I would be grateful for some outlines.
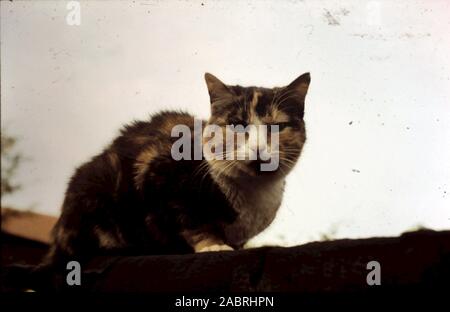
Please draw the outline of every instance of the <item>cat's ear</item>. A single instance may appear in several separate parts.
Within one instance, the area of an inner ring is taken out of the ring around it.
[[[310,77],[310,73],[305,73],[303,74],[297,78],[286,87],[286,90],[292,91],[294,94],[294,92],[299,96],[297,100],[300,100],[303,104],[308,90],[311,79]]]
[[[205,73],[205,79],[210,97],[211,104],[218,100],[230,97],[234,96],[233,95],[232,91],[222,82],[216,77],[213,75],[209,73]]]

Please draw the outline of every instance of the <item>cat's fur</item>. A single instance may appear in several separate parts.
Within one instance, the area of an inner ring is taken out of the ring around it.
[[[304,74],[286,87],[273,89],[254,87],[228,86],[210,74],[205,75],[211,102],[211,118],[203,124],[216,124],[223,127],[228,124],[280,124],[280,166],[275,172],[259,172],[256,168],[257,161],[224,160],[220,161],[192,160],[175,161],[171,155],[171,146],[177,138],[171,138],[171,131],[174,125],[184,124],[194,129],[194,117],[186,113],[165,111],[155,115],[148,121],[140,121],[124,127],[120,135],[101,153],[77,169],[70,181],[65,197],[61,215],[53,231],[53,242],[46,263],[53,263],[67,259],[85,259],[105,251],[131,252],[135,254],[163,254],[240,248],[251,238],[263,230],[272,222],[281,203],[286,175],[299,157],[306,138],[304,120],[304,102],[310,80],[309,74]]]

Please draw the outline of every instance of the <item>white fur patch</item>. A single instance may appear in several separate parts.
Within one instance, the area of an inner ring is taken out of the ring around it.
[[[233,249],[233,248],[227,245],[223,244],[215,244],[213,245],[205,246],[199,249],[197,252],[204,252],[221,251],[232,251]]]

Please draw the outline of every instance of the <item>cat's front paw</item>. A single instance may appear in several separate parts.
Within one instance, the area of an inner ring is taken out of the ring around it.
[[[201,248],[196,252],[204,252],[221,251],[230,251],[234,250],[233,248],[225,244],[215,244],[211,245],[205,246]]]

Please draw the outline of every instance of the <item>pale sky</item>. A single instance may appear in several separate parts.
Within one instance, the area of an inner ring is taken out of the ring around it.
[[[1,128],[19,138],[18,148],[28,159],[19,170],[16,180],[23,185],[22,191],[2,199],[2,204],[58,216],[67,183],[75,168],[100,151],[117,135],[120,127],[134,119],[145,119],[149,114],[162,109],[183,109],[205,119],[209,113],[209,99],[203,75],[207,70],[229,84],[256,85],[269,87],[285,85],[304,72],[310,71],[312,79],[306,105],[307,143],[300,161],[289,177],[283,204],[273,225],[255,240],[254,244],[298,244],[317,239],[324,233],[335,232],[335,237],[360,237],[397,235],[418,225],[436,229],[450,229],[450,35],[450,1],[267,1],[81,1],[81,26],[69,26],[66,22],[66,1],[1,1]]]

